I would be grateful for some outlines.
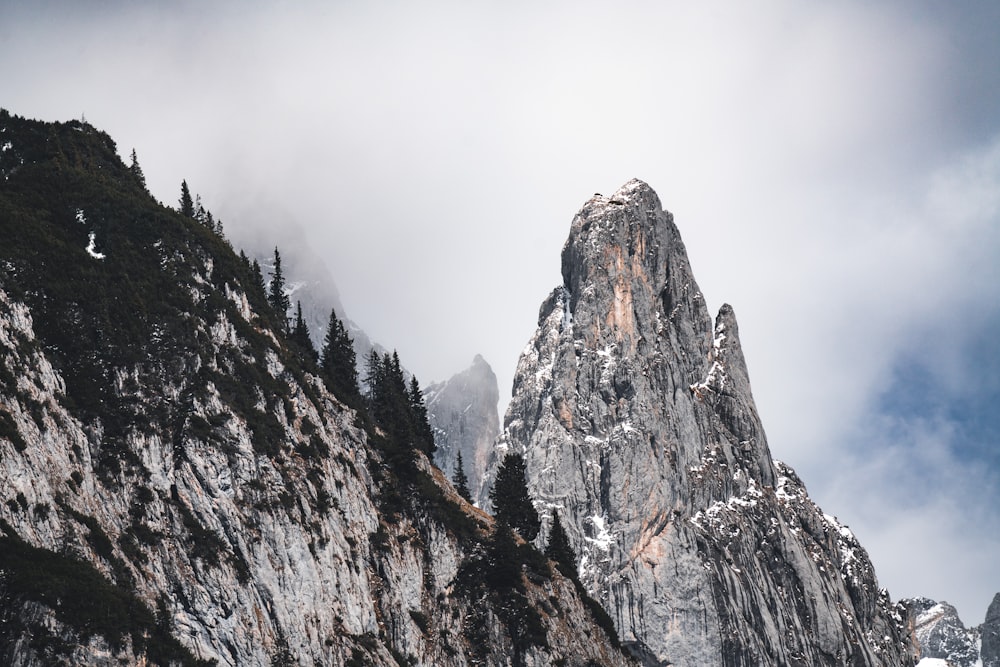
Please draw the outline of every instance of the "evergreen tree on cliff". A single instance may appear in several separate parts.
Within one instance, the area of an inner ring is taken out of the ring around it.
[[[411,376],[408,395],[414,439],[414,446],[424,452],[428,457],[432,456],[436,448],[433,431],[429,423],[427,410],[423,397],[423,393],[415,376]]]
[[[131,154],[131,163],[129,167],[129,171],[132,175],[137,180],[144,190],[146,189],[146,183],[143,171],[138,161],[135,149],[133,147]]]
[[[274,266],[268,292],[268,301],[278,321],[278,325],[284,334],[288,331],[287,313],[290,308],[290,299],[285,293],[285,280],[282,269],[280,254],[277,247],[275,247],[274,256]]]
[[[292,329],[290,336],[291,341],[298,349],[299,354],[305,359],[312,363],[317,362],[317,354],[313,345],[308,327],[304,320],[302,313],[301,301],[297,301],[296,314],[295,322]]]
[[[545,556],[556,562],[561,572],[568,577],[574,580],[578,577],[576,565],[576,555],[570,543],[567,535],[562,525],[558,512],[554,512],[552,524],[550,528],[548,542],[544,552]]]
[[[540,528],[540,520],[527,489],[524,458],[520,453],[507,454],[497,473],[496,479],[489,495],[493,505],[494,516],[500,521],[506,522],[527,541],[535,540]]]
[[[330,317],[320,357],[320,371],[329,389],[344,403],[353,407],[360,407],[360,395],[355,353],[353,343],[343,323],[337,316],[335,310],[331,309]]]
[[[471,493],[468,484],[468,479],[464,469],[464,465],[461,452],[459,452],[456,461],[453,482],[456,491],[462,498],[471,503],[473,502]]]
[[[181,189],[181,196],[179,200],[179,210],[182,215],[191,218],[195,218],[195,206],[186,180],[182,180]]]

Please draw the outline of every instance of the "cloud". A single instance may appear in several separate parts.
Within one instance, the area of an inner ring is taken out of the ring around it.
[[[236,240],[282,246],[302,230],[335,277],[346,313],[399,355],[425,383],[450,376],[480,352],[494,367],[506,396],[518,354],[534,329],[538,305],[560,279],[559,254],[575,210],[595,191],[610,192],[634,175],[648,181],[675,215],[709,304],[734,304],[755,391],[774,454],[795,466],[825,509],[853,525],[874,554],[880,578],[909,591],[950,568],[956,553],[1000,554],[964,517],[976,500],[955,490],[965,485],[992,499],[996,481],[977,471],[970,428],[996,391],[979,368],[997,368],[991,333],[1000,301],[998,199],[1000,93],[995,8],[905,2],[816,4],[773,0],[760,3],[558,3],[489,7],[443,2],[379,6],[329,3],[41,3],[0,9],[0,75],[11,112],[59,121],[85,115],[117,140],[124,156],[135,146],[152,192],[169,205],[185,178]],[[902,392],[918,363],[937,411],[923,422],[885,398]],[[927,565],[918,572],[899,569],[913,546],[901,537],[934,524],[945,543],[920,551]],[[950,579],[962,592],[941,597],[977,601],[971,590],[1000,590],[1000,580]],[[917,484],[928,471],[946,471],[951,483]],[[907,493],[923,489],[925,504],[907,505]],[[887,507],[880,524],[869,518],[869,507]],[[978,439],[995,433],[986,419]]]

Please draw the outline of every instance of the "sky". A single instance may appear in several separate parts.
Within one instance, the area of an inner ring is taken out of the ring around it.
[[[0,105],[15,114],[46,120],[85,119],[114,138],[124,159],[135,148],[153,196],[174,205],[184,178],[235,242],[303,248],[319,258],[335,282],[346,314],[399,356],[425,385],[463,370],[479,352],[492,366],[507,397],[518,356],[535,329],[538,307],[560,280],[560,252],[575,213],[594,192],[609,194],[633,176],[649,182],[675,217],[708,305],[735,307],[757,402],[774,456],[796,467],[815,501],[857,533],[894,599],[920,595],[954,603],[968,626],[980,623],[1000,581],[1000,231],[1000,6],[993,2],[625,2],[473,3],[449,2],[131,2],[123,0],[15,3],[0,0]]]

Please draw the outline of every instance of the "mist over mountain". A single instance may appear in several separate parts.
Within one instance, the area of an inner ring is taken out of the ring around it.
[[[497,376],[482,357],[444,382],[422,387],[405,373],[400,354],[378,353],[363,383],[342,366],[344,349],[316,350],[315,319],[341,302],[321,263],[290,236],[277,241],[289,282],[276,285],[209,218],[154,201],[137,162],[123,164],[112,138],[85,122],[43,123],[0,111],[0,553],[0,656],[11,665],[59,664],[604,665],[722,664],[907,665],[941,647],[940,633],[919,634],[935,604],[909,612],[880,587],[868,554],[848,527],[813,502],[792,468],[772,458],[756,409],[735,312],[725,305],[711,318],[672,216],[647,184],[633,179],[609,196],[592,196],[574,218],[561,258],[562,282],[541,305],[536,329],[518,363],[511,400],[497,440]],[[309,301],[311,340],[299,338],[276,294]],[[995,599],[979,632],[983,664],[992,664],[998,603]],[[478,508],[461,497],[451,482],[458,453],[464,457]],[[966,636],[949,630],[948,655],[968,655]],[[489,494],[501,480],[511,496]]]

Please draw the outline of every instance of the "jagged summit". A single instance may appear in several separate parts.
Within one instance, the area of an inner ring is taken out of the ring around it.
[[[620,635],[647,664],[751,664],[874,665],[903,664],[907,658],[899,612],[879,589],[867,556],[848,529],[816,508],[791,470],[773,463],[753,399],[733,308],[724,305],[713,322],[691,269],[679,232],[654,191],[642,181],[631,180],[609,197],[593,196],[574,217],[561,257],[563,282],[541,305],[538,328],[519,360],[512,398],[495,458],[508,451],[524,452],[530,489],[546,521],[558,510],[576,553],[581,578],[614,618]]]

